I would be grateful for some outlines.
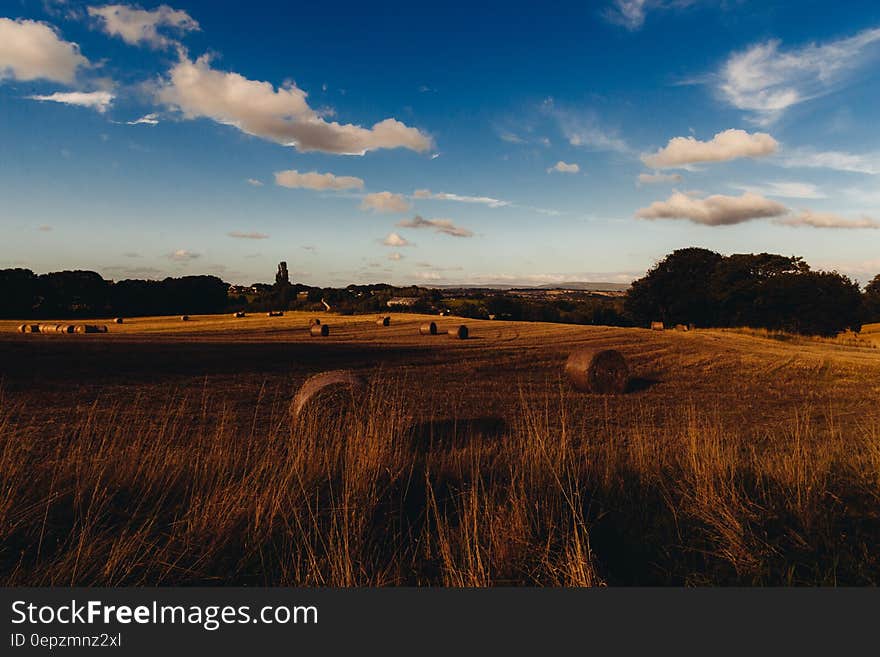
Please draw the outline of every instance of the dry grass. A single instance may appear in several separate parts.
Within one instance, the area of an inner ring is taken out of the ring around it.
[[[390,585],[812,584],[878,584],[880,572],[875,546],[880,538],[880,421],[877,412],[879,357],[875,351],[816,343],[797,346],[747,335],[700,331],[685,333],[473,322],[473,340],[459,342],[418,335],[419,318],[397,317],[379,332],[372,319],[333,318],[334,333],[318,346],[308,340],[308,319],[286,316],[270,322],[300,322],[294,335],[247,327],[215,346],[213,328],[197,336],[192,327],[215,320],[152,322],[151,330],[181,332],[168,341],[114,335],[116,328],[137,332],[137,318],[98,336],[13,336],[0,343],[6,366],[0,397],[0,585],[169,585],[173,584]],[[369,393],[354,417],[312,413],[294,423],[289,416],[290,397],[307,373],[343,362],[373,377]],[[606,397],[574,393],[560,377],[564,354],[579,344],[617,345],[634,366],[638,386],[628,396]],[[117,379],[101,378],[105,362],[125,364]],[[264,321],[250,317],[228,323],[239,325]]]

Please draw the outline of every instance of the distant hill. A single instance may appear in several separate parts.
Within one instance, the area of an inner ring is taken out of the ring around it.
[[[507,290],[568,290],[614,292],[628,290],[631,284],[623,283],[601,282],[569,282],[546,284],[534,286],[498,284],[478,285],[462,285],[442,284],[434,285],[419,283],[423,287],[440,289]]]

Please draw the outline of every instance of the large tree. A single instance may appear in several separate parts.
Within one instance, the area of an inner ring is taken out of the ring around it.
[[[865,321],[871,323],[880,322],[880,273],[866,286],[864,297],[864,315]]]
[[[694,324],[698,326],[714,326],[716,315],[715,301],[712,296],[708,284],[723,257],[718,253],[705,249],[692,247],[677,250],[667,256],[648,272],[645,277],[634,282],[627,295],[625,302],[625,310],[637,325],[645,325],[653,321],[662,321],[667,324]]]

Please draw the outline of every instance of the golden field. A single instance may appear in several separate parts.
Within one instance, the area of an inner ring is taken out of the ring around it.
[[[0,585],[161,585],[165,584],[378,585],[878,584],[880,577],[880,324],[832,341],[747,330],[685,332],[456,319],[393,313],[390,327],[376,327],[374,316],[319,315],[332,331],[323,339],[308,336],[309,314],[288,312],[282,318],[259,315],[127,319],[101,335],[18,335],[18,321],[0,321]],[[316,408],[309,417],[293,422],[288,411],[292,396],[308,374],[346,367],[370,377],[370,393],[354,417]],[[628,394],[608,397],[574,392],[561,375],[568,353],[581,346],[618,348],[629,361],[633,378]],[[424,321],[436,321],[440,330],[465,322],[472,332],[467,341],[417,334]]]

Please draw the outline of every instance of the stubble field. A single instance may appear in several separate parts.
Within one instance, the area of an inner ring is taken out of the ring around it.
[[[442,331],[462,320],[395,313],[389,327],[377,327],[373,317],[320,316],[331,328],[329,337],[309,337],[307,313],[287,313],[282,317],[131,318],[99,335],[17,335],[17,322],[0,322],[0,583],[8,585],[166,585],[177,584],[380,585],[877,584],[880,580],[880,348],[880,326],[867,327],[859,337],[814,340],[749,331],[666,331],[469,320],[470,340],[418,335],[419,323],[435,320]],[[307,375],[338,368],[350,368],[370,378],[369,394],[352,416],[317,408],[295,422],[288,413],[291,399]],[[561,375],[568,353],[581,346],[618,348],[630,363],[633,378],[627,395],[601,396],[574,392]]]

